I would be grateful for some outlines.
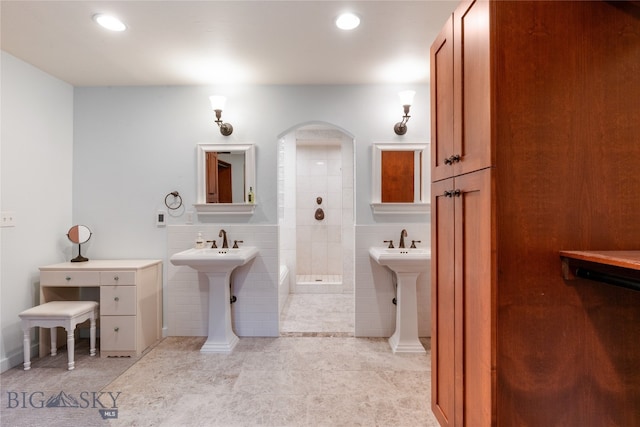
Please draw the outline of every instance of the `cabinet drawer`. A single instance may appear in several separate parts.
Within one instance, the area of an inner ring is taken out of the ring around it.
[[[136,286],[100,286],[100,313],[103,315],[136,315]]]
[[[100,273],[96,271],[41,271],[40,276],[40,280],[41,286],[99,286],[100,282]]]
[[[100,285],[135,285],[135,271],[104,271],[100,273]]]
[[[106,316],[102,315],[100,319],[100,350],[105,352],[112,351],[134,351],[136,347],[136,335],[135,331],[136,325],[136,316]]]

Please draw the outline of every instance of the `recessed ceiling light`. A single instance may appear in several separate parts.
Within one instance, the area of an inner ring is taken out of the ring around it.
[[[337,27],[343,30],[350,30],[354,29],[358,27],[360,23],[360,18],[356,15],[352,13],[346,13],[339,15],[335,22]]]
[[[126,25],[121,21],[117,18],[111,15],[101,14],[95,14],[92,19],[101,26],[109,30],[118,32],[126,30]]]

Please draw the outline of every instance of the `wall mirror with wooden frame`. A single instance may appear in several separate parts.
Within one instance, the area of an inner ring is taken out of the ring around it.
[[[199,214],[225,214],[229,213],[242,214],[253,214],[255,207],[255,203],[248,203],[248,193],[256,191],[255,176],[255,148],[253,144],[207,144],[203,143],[197,145],[197,203],[193,205]]]
[[[426,181],[429,176],[428,169],[430,162],[429,156],[430,152],[428,143],[373,143],[372,186],[372,201],[371,206],[374,213],[429,213],[430,199],[430,187]]]

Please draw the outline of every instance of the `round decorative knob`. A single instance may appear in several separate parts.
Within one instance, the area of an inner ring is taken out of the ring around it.
[[[114,278],[115,281],[118,281],[119,279],[118,275],[117,277],[116,275]]]
[[[115,302],[119,301],[119,297],[115,296],[117,297],[114,297],[114,301],[117,301]]]
[[[72,278],[68,276],[64,279],[67,281],[70,281],[71,279]]]
[[[120,331],[119,330],[119,327],[115,327],[114,330],[116,332]]]

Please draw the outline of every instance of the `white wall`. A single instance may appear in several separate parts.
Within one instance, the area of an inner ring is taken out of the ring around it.
[[[163,257],[166,253],[164,240],[165,230],[155,227],[154,216],[156,210],[164,207],[164,196],[171,191],[178,190],[188,208],[196,201],[196,164],[195,145],[199,142],[255,143],[257,167],[256,210],[249,223],[277,224],[277,138],[299,124],[315,121],[322,121],[344,129],[355,137],[356,155],[356,222],[360,224],[376,223],[369,206],[371,195],[371,142],[398,141],[429,141],[429,107],[428,86],[418,86],[408,133],[401,138],[393,133],[393,126],[403,114],[397,96],[401,86],[386,85],[381,86],[268,86],[211,88],[199,86],[181,87],[126,87],[76,88],[74,102],[74,219],[87,224],[94,232],[89,253],[99,257],[134,256]],[[223,93],[229,98],[222,118],[234,126],[234,133],[227,138],[220,135],[208,103],[210,93]],[[184,215],[169,218],[169,224],[184,224],[186,219]]]
[[[17,313],[38,302],[38,266],[70,260],[73,249],[64,234],[73,223],[86,224],[93,232],[92,239],[83,248],[83,254],[90,258],[163,258],[167,274],[167,227],[156,227],[155,212],[164,207],[165,196],[172,191],[180,191],[185,207],[169,214],[169,225],[186,224],[189,210],[196,199],[196,143],[201,142],[256,143],[257,167],[256,212],[247,222],[252,225],[277,224],[277,140],[300,124],[319,121],[332,124],[355,136],[355,215],[357,224],[380,224],[403,221],[429,228],[424,217],[396,218],[375,218],[370,211],[371,143],[385,141],[424,141],[429,139],[429,101],[427,85],[418,86],[408,133],[402,137],[396,136],[391,129],[403,114],[396,93],[408,87],[391,85],[373,86],[134,87],[72,87],[3,52],[1,74],[2,94],[1,197],[2,211],[16,211],[18,226],[1,230],[0,254],[2,270],[0,277],[2,335],[0,341],[0,362],[3,368],[21,362],[21,336]],[[229,98],[223,119],[235,127],[231,137],[220,136],[207,97],[213,93],[223,93]],[[221,224],[246,223],[245,217],[224,216],[199,222],[216,228]]]
[[[196,200],[196,144],[201,142],[218,143],[254,143],[256,147],[256,212],[250,218],[227,215],[194,220],[217,229],[240,223],[278,225],[278,141],[301,124],[323,122],[348,132],[355,139],[355,223],[359,225],[383,225],[387,223],[417,224],[428,233],[428,215],[388,216],[374,217],[371,211],[372,142],[421,142],[429,140],[430,118],[428,85],[413,87],[417,92],[407,134],[401,137],[393,133],[393,125],[403,116],[397,93],[407,87],[391,85],[356,86],[130,87],[91,87],[74,89],[74,139],[73,220],[87,225],[95,232],[84,254],[91,258],[163,258],[167,276],[167,227],[155,226],[155,211],[165,209],[164,198],[170,191],[179,191],[186,208],[169,214],[168,225],[187,224],[187,212]],[[234,133],[228,137],[220,136],[207,98],[214,93],[225,94],[228,100],[222,119],[234,125]],[[381,331],[392,330],[396,319],[386,316]],[[356,274],[356,299],[362,287]],[[269,271],[278,272],[277,257]],[[354,258],[363,256],[357,249]]]
[[[71,186],[73,162],[73,87],[48,75],[5,52],[1,52],[0,83],[1,87],[0,134],[0,202],[1,210],[15,212],[17,224],[13,228],[0,228],[0,318],[1,325],[0,354],[0,367],[2,371],[22,362],[22,334],[18,313],[39,303],[39,266],[65,261],[71,258],[72,246],[65,234],[72,225],[72,197]]]

